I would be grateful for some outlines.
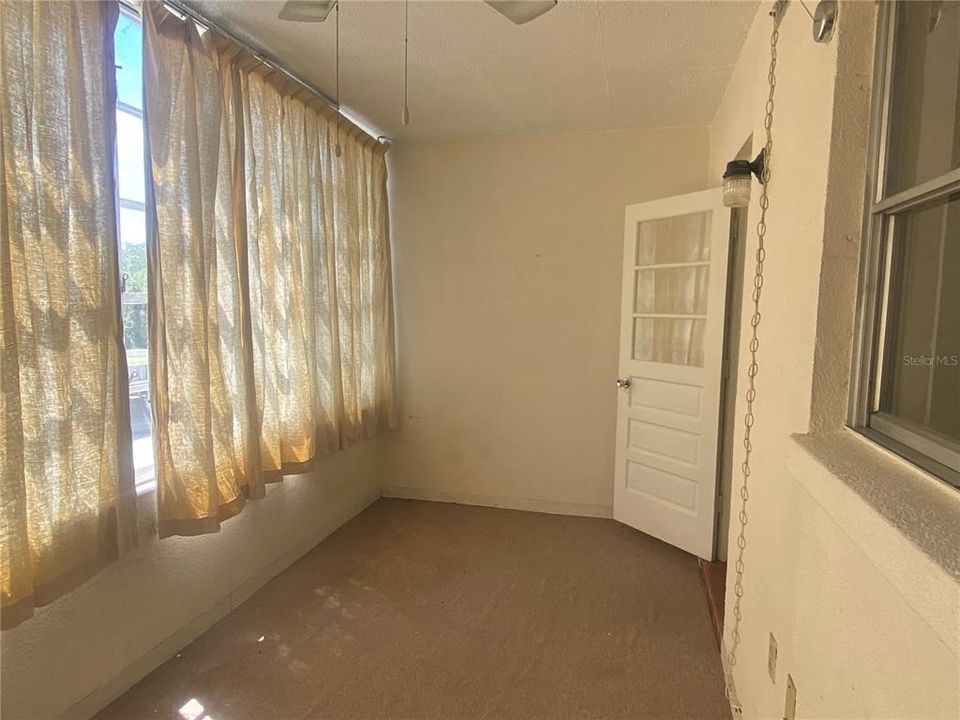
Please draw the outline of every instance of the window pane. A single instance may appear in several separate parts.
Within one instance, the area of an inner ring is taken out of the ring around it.
[[[637,229],[637,242],[636,265],[644,265],[684,262],[709,261],[709,236],[711,212],[707,211],[680,216],[640,222]]]
[[[148,343],[146,245],[144,200],[145,176],[143,153],[143,124],[137,109],[142,108],[142,29],[139,20],[123,10],[114,35],[118,94],[116,151],[119,204],[119,256],[123,289],[121,304],[127,362],[133,453],[137,485],[142,486],[153,480],[154,467],[152,443]]]
[[[143,132],[142,121],[139,117],[118,109],[117,114],[117,170],[119,195],[121,199],[143,203],[145,198],[144,189],[145,182],[144,175]]]
[[[888,317],[891,330],[884,366],[880,409],[915,427],[960,442],[960,274],[960,194],[926,207],[905,212],[895,217]]]
[[[125,253],[129,246],[141,246],[145,249],[145,211],[138,209],[121,207],[119,211],[120,225],[121,255]],[[143,290],[147,288],[144,283]]]
[[[125,11],[120,12],[114,36],[117,89],[118,101],[142,110],[142,27],[138,19],[133,18]]]
[[[897,7],[890,113],[890,131],[886,195],[890,195],[943,174],[960,166],[960,118],[958,112],[960,81],[960,12],[948,2],[900,2]]]
[[[706,314],[709,266],[651,268],[638,270],[636,274],[635,303],[635,313],[646,313]]]
[[[704,335],[707,320],[699,319],[669,318],[634,318],[634,349],[633,356],[636,360],[702,367],[704,363]]]

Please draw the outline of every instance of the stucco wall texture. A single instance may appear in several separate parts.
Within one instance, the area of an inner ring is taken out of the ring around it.
[[[959,714],[960,589],[955,560],[960,495],[844,427],[853,325],[872,71],[875,4],[842,2],[836,35],[828,45],[813,43],[808,16],[792,3],[780,27],[773,132],[774,140],[756,403],[740,648],[733,675],[744,718],[783,717],[788,672],[797,686],[797,718],[956,718]],[[717,176],[752,132],[754,149],[763,146],[771,29],[770,3],[762,3],[710,130],[710,173]],[[754,185],[746,252],[745,287],[752,287],[759,193]],[[775,681],[767,673],[769,634],[776,636],[779,649]],[[728,579],[725,645],[731,645],[733,577]],[[735,472],[730,547],[735,549],[738,476]],[[737,428],[735,467],[740,467],[742,428]],[[753,304],[745,297],[742,324],[746,327]],[[744,333],[740,358],[747,356],[748,333]]]

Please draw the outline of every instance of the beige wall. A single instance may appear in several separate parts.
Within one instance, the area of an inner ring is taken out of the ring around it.
[[[960,716],[960,593],[957,539],[958,493],[843,428],[855,303],[875,6],[871,3],[841,3],[838,34],[828,46],[812,43],[808,15],[791,3],[780,31],[775,109],[773,160],[755,426],[740,646],[733,679],[746,718],[783,717],[787,673],[796,681],[798,718],[954,718]],[[717,174],[752,132],[756,149],[762,145],[770,30],[769,4],[763,3],[710,130],[710,173]],[[751,287],[758,189],[755,184],[747,246],[745,287]],[[767,674],[769,633],[777,637],[780,655],[775,682]],[[732,576],[728,581],[725,645],[732,643]],[[736,467],[740,465],[742,430],[738,428]],[[741,340],[741,373],[749,336]],[[732,550],[738,529],[735,522],[730,533]],[[742,323],[752,309],[746,298]]]
[[[400,143],[390,153],[394,216],[392,220],[398,300],[401,428],[388,447],[383,493],[551,511],[610,516],[612,499],[623,215],[625,205],[705,188],[707,137],[704,129],[664,129]]]
[[[268,486],[267,498],[249,504],[240,515],[225,522],[220,533],[206,536],[147,540],[142,546],[15,629],[4,631],[2,641],[2,717],[6,720],[65,717],[87,718],[134,682],[175,653],[377,497],[377,440],[320,461],[311,475],[285,479],[284,483]]]

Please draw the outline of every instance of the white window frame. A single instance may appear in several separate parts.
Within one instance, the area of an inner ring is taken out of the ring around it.
[[[960,446],[907,425],[896,418],[880,411],[881,386],[886,378],[883,367],[884,349],[893,331],[887,324],[887,309],[891,304],[889,280],[894,222],[897,214],[960,191],[960,168],[892,194],[885,194],[887,157],[897,9],[897,2],[879,3],[875,65],[874,96],[870,130],[870,152],[868,158],[862,252],[848,422],[850,427],[952,485],[960,488]]]

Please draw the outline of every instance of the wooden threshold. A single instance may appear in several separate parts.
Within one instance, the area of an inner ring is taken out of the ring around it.
[[[700,559],[699,562],[701,574],[718,645],[721,644],[723,633],[724,611],[726,579],[726,562],[710,562]]]

